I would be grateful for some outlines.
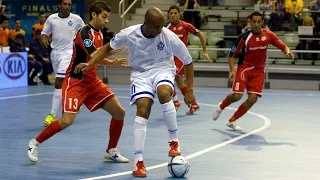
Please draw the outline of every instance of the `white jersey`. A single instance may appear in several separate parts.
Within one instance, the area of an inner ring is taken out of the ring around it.
[[[51,45],[52,49],[58,50],[67,49],[72,49],[73,47],[73,41],[74,35],[77,30],[81,28],[85,25],[83,21],[80,16],[77,15],[72,13],[67,17],[60,18],[58,13],[54,14],[50,15],[47,19],[45,23],[44,28],[41,33],[42,34],[49,36],[52,34],[52,41]]]
[[[128,63],[136,70],[142,72],[147,71],[154,68],[161,69],[175,68],[173,57],[173,55],[178,57],[182,61],[184,65],[192,64],[192,59],[186,47],[176,34],[164,27],[159,35],[155,37],[145,37],[142,33],[142,25],[140,24],[138,25],[134,25],[122,30],[111,40],[110,44],[111,48],[115,49],[119,49],[124,46],[128,46]]]

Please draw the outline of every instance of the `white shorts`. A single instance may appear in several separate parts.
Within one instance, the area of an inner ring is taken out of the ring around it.
[[[130,79],[131,81],[131,92],[130,105],[136,104],[135,103],[138,98],[144,97],[147,97],[153,100],[156,94],[156,90],[158,86],[166,84],[167,85],[171,86],[172,90],[174,90],[175,68],[171,68],[173,69],[154,69],[144,72],[138,72],[136,71],[132,72]]]
[[[52,50],[50,54],[51,61],[52,63],[53,70],[54,72],[56,77],[64,78],[66,76],[66,72],[71,61],[72,56],[73,52],[73,49],[68,49],[66,50]]]

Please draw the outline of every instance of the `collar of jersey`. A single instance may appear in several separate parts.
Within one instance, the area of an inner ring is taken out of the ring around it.
[[[146,36],[143,32],[143,27],[142,29],[143,25],[141,25],[140,28],[142,35],[146,38],[154,38],[156,36]]]
[[[69,16],[64,17],[60,16],[60,12],[59,11],[58,16],[61,18],[68,18],[70,15],[70,11],[68,15]]]
[[[89,23],[88,26],[92,29],[97,32],[98,32],[100,31],[91,25]]]

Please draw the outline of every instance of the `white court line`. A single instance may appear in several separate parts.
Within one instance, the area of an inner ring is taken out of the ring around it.
[[[320,92],[319,94],[312,94],[308,93],[310,94],[289,93],[267,93],[263,92],[262,95],[265,96],[263,95],[279,96],[308,96],[316,97],[320,96]],[[227,94],[231,92],[229,91],[212,91],[200,90],[194,89],[195,93],[202,93],[219,94]],[[115,88],[109,87],[113,90],[123,90],[121,91],[125,90],[129,91],[131,89],[127,88]]]
[[[244,138],[256,133],[257,133],[269,127],[271,123],[270,119],[260,114],[248,111],[247,113],[254,115],[264,120],[264,124],[263,126],[259,128],[249,132],[236,137],[224,142],[196,152],[186,156],[187,159],[191,159],[195,157],[199,156],[203,154],[219,148],[227,145]],[[115,177],[132,174],[132,171],[124,171],[126,172],[122,172],[108,175],[94,177],[82,179],[78,179],[81,180],[94,180],[105,179]],[[146,170],[150,170],[159,168],[167,166],[168,162],[152,166],[147,167]],[[203,103],[199,103],[199,104],[204,106],[215,107],[215,105],[207,104]],[[226,109],[237,110],[234,108],[228,108]],[[123,96],[117,97],[122,98],[124,98]],[[128,97],[124,97],[126,98],[128,98]]]
[[[224,142],[196,152],[185,157],[188,159],[191,159],[211,151],[227,145],[254,134],[259,132],[269,127],[271,123],[270,119],[260,114],[248,111],[247,113],[250,114],[254,115],[264,120],[264,124],[263,126],[259,128],[249,132],[236,137]],[[126,171],[124,172],[101,176],[94,177],[82,179],[80,180],[94,180],[103,179],[121,176],[130,174],[133,172],[131,171]],[[2,97],[0,100],[10,99],[27,97],[43,95],[50,94],[54,93],[52,92],[46,92],[42,93],[38,93],[30,94],[15,96]],[[147,167],[146,170],[150,170],[167,166],[167,163],[168,162],[156,165]],[[207,104],[203,103],[199,103],[199,104],[204,106],[215,107],[215,105]],[[120,96],[116,96],[119,98],[128,98],[130,97]],[[228,108],[226,109],[237,110],[234,108]]]
[[[18,95],[14,96],[0,97],[0,100],[12,99],[19,98],[27,97],[36,96],[45,95],[49,94],[53,94],[53,92],[44,92],[42,93],[36,93],[32,94]]]

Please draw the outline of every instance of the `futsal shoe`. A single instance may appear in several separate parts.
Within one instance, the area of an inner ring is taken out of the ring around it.
[[[215,109],[213,111],[213,120],[217,120],[219,117],[222,111],[223,111],[220,107],[221,103],[219,103]]]
[[[147,175],[146,168],[145,170],[144,162],[142,161],[137,161],[137,162],[134,166],[133,168],[132,175],[136,177],[146,177]]]
[[[174,100],[176,101],[173,101],[173,102],[176,110],[177,112],[180,107],[181,106],[179,101],[178,100]]]
[[[35,163],[38,162],[38,157],[39,147],[36,143],[36,141],[37,140],[33,139],[29,142],[28,153],[29,160]]]
[[[105,160],[109,161],[113,161],[119,163],[129,163],[129,159],[124,157],[121,155],[119,150],[115,148],[113,148],[109,149],[106,153],[104,157],[105,159]]]
[[[169,142],[170,149],[168,155],[168,156],[173,157],[181,155],[181,153],[179,143],[178,141],[173,141]]]
[[[235,131],[240,131],[243,129],[239,126],[235,124],[237,123],[233,122],[229,123],[231,122],[229,122],[225,125],[230,128],[231,128]]]
[[[55,116],[51,114],[49,114],[45,119],[43,122],[44,125],[47,126],[52,123],[55,119]]]
[[[186,114],[189,115],[193,115],[195,111],[196,113],[197,109],[198,111],[200,107],[199,106],[197,102],[196,102],[192,103],[192,104],[189,110]]]

